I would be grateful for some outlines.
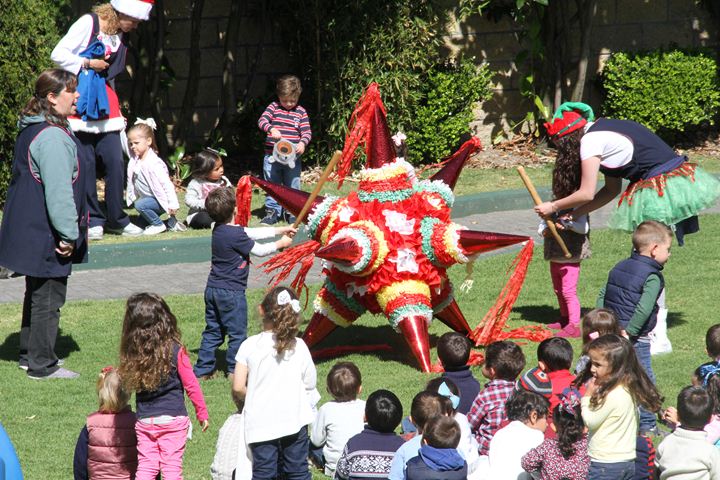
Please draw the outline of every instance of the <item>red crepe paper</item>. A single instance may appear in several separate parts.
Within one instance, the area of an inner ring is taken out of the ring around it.
[[[246,175],[239,179],[236,190],[236,200],[237,212],[235,218],[235,224],[243,226],[247,226],[248,224],[251,212],[252,189],[250,176]]]
[[[271,281],[273,287],[284,281],[291,273],[296,264],[301,262],[301,268],[292,283],[293,287],[298,290],[304,285],[304,281],[314,259],[314,252],[321,246],[318,242],[311,240],[292,247],[278,254],[260,265],[266,273],[270,273],[276,270],[281,270],[274,275]]]

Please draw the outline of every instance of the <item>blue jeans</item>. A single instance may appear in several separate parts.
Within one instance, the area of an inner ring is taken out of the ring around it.
[[[284,186],[296,189],[300,189],[301,160],[298,156],[295,160],[295,167],[291,169],[289,166],[276,162],[270,163],[271,155],[265,155],[263,165],[263,174],[265,180]],[[282,212],[282,208],[272,196],[266,194],[265,207],[268,210],[273,210],[279,217]]]
[[[158,226],[163,224],[160,215],[166,213],[157,200],[153,197],[143,197],[135,200],[134,205],[135,208],[148,225],[153,225]],[[178,220],[173,216],[169,216],[168,221],[168,227],[173,228]]]
[[[590,480],[632,480],[635,472],[635,466],[634,461],[610,463],[603,463],[591,461],[587,479]]]
[[[223,344],[225,335],[229,336],[226,357],[228,373],[233,373],[235,368],[235,357],[241,343],[246,339],[247,319],[247,307],[245,291],[230,290],[218,288],[207,287],[204,294],[205,302],[205,314],[206,326],[202,335],[197,361],[193,369],[196,376],[208,375],[214,372],[216,363],[215,352]]]
[[[276,479],[281,469],[284,474],[284,478],[288,480],[311,480],[311,475],[308,469],[308,456],[309,440],[307,430],[307,426],[303,426],[297,433],[277,439],[249,444],[252,454],[253,480]]]
[[[656,383],[654,372],[653,372],[651,363],[650,342],[636,341],[633,344],[638,361],[643,368],[653,384]],[[639,430],[643,432],[654,429],[656,426],[656,418],[654,414],[640,407]]]

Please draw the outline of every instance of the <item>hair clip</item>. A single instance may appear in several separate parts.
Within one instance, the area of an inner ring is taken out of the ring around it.
[[[452,393],[449,388],[445,381],[438,387],[438,394],[442,396],[450,399],[453,407],[453,409],[457,409],[460,401],[460,397]]]
[[[277,303],[279,306],[283,306],[289,303],[295,313],[299,313],[301,310],[299,300],[291,298],[290,294],[287,290],[283,290],[278,294],[277,299]]]
[[[135,122],[134,125],[144,124],[151,128],[153,131],[157,129],[157,125],[155,121],[152,117],[149,117],[145,119],[138,117]]]
[[[713,363],[700,367],[700,374],[702,378],[703,387],[707,387],[707,384],[710,378],[719,373],[720,373],[720,363]]]
[[[590,340],[594,340],[600,337],[599,333],[596,331],[594,331],[590,333],[589,332],[588,336]]]
[[[101,375],[104,376],[113,371],[115,367],[111,366],[107,366],[101,369]]]
[[[217,149],[217,150],[210,147],[205,147],[205,150],[216,155],[216,156],[223,157],[227,157],[227,153],[223,148]]]

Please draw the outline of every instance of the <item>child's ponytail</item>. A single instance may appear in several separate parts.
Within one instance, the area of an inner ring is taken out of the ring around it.
[[[695,376],[698,382],[708,393],[713,404],[713,414],[720,415],[720,363],[716,362],[712,362],[698,367],[695,372]]]
[[[300,315],[301,309],[299,301],[294,291],[289,288],[280,286],[274,288],[266,295],[261,304],[263,315],[263,322],[272,326],[272,330],[275,337],[275,347],[279,358],[285,351],[294,349],[301,318]]]
[[[558,447],[564,459],[567,460],[575,454],[576,449],[575,444],[584,436],[584,425],[581,410],[581,399],[579,391],[574,388],[566,388],[559,396],[560,402],[553,411],[553,421],[557,431],[557,435]]]

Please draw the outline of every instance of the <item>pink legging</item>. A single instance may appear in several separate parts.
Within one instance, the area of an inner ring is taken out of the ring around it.
[[[580,321],[580,305],[577,293],[577,287],[580,271],[580,263],[558,263],[550,261],[550,269],[553,286],[554,291],[558,299],[560,309],[561,317],[568,318],[570,325],[579,325]]]
[[[163,424],[148,424],[137,420],[136,427],[138,458],[138,466],[135,480],[155,480],[158,473],[162,472],[162,480],[182,480],[182,463],[190,422],[188,417],[179,417],[169,423]]]

